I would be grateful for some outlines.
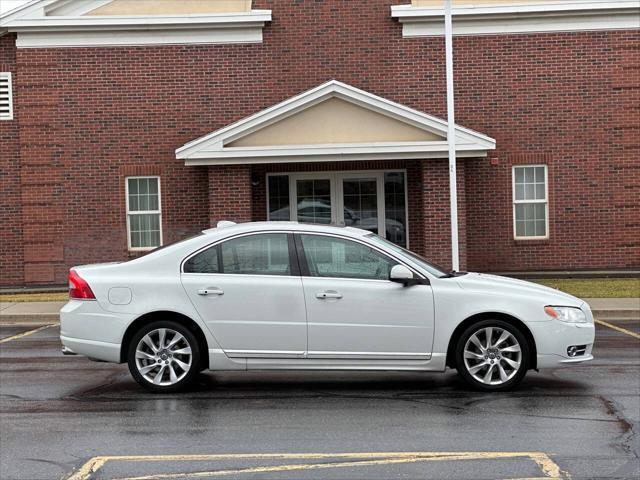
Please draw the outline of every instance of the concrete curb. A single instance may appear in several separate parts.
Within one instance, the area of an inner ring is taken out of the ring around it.
[[[19,324],[26,325],[38,325],[42,324],[55,323],[60,321],[59,314],[10,314],[4,315],[0,315],[0,325],[15,325]]]

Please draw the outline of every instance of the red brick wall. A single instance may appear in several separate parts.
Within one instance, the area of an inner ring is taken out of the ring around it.
[[[218,221],[225,220],[237,222],[247,222],[252,221],[252,198],[251,167],[246,165],[233,166],[208,166],[209,180],[209,220],[211,226],[215,226]]]
[[[493,167],[488,159],[467,163],[467,202],[470,269],[500,271],[559,269],[563,270],[628,268],[640,266],[640,47],[640,32],[589,32],[518,36],[463,38],[456,40],[457,79],[456,94],[457,120],[464,125],[496,137],[498,149],[490,155],[498,160]],[[543,163],[548,165],[550,186],[550,239],[541,241],[513,241],[511,182],[511,167],[515,164]],[[478,56],[477,51],[490,53]]]
[[[22,221],[20,178],[20,161],[18,129],[19,114],[14,111],[14,120],[8,121],[0,121],[0,285],[16,285],[22,283],[23,279]],[[20,91],[19,80],[17,73],[15,53],[15,37],[11,35],[0,36],[0,72],[12,72],[14,103]]]
[[[255,8],[272,8],[274,20],[265,27],[263,44],[162,46],[109,48],[21,49],[16,54],[17,120],[0,126],[2,138],[2,168],[14,173],[2,177],[9,185],[1,201],[9,203],[11,230],[2,232],[1,256],[6,263],[1,284],[64,282],[67,268],[73,264],[127,259],[124,179],[130,169],[162,174],[164,239],[168,242],[209,226],[210,184],[218,185],[207,167],[185,167],[173,151],[182,144],[333,78],[437,116],[445,116],[443,38],[402,39],[401,26],[390,18],[389,4],[407,1],[254,0]],[[498,165],[492,166],[488,159],[464,159],[465,185],[460,196],[465,202],[468,268],[487,270],[618,268],[640,266],[638,191],[640,179],[637,70],[639,33],[612,31],[469,37],[455,38],[457,122],[496,138]],[[524,244],[512,240],[510,164],[530,155],[550,161],[554,202],[550,241]],[[447,215],[435,207],[448,202],[446,186],[435,202],[425,195],[443,183],[445,172],[429,173],[438,164],[428,161],[424,169],[415,168],[422,194],[410,199],[412,223],[424,227],[411,230],[413,247],[445,261],[449,253]],[[18,185],[15,152],[18,142],[21,153],[20,176],[24,213],[16,202]],[[233,191],[220,192],[211,202],[232,206]],[[10,36],[0,37],[0,55],[11,60]],[[236,210],[240,219],[249,214],[243,199]],[[21,228],[24,232],[24,249],[19,249]],[[25,272],[19,268],[24,254]]]

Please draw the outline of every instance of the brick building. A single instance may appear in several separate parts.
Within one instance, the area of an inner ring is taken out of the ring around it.
[[[0,24],[0,286],[65,284],[68,268],[76,264],[125,260],[208,227],[219,220],[289,220],[342,223],[372,230],[445,266],[450,265],[450,232],[443,22],[438,0],[36,0],[4,15]],[[454,2],[454,29],[457,168],[461,268],[484,271],[621,270],[640,267],[640,41],[638,1],[595,2],[586,0],[477,0]]]

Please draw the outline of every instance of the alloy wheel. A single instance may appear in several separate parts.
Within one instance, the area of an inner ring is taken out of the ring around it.
[[[483,384],[496,386],[504,384],[513,378],[520,369],[522,361],[522,348],[515,336],[510,332],[502,328],[489,326],[479,329],[470,336],[464,346],[463,357],[466,370],[475,380]]]
[[[159,386],[171,386],[181,381],[190,371],[193,359],[192,348],[187,339],[181,333],[169,328],[159,328],[149,332],[143,336],[136,346],[135,357],[136,368],[142,377],[151,384]]]

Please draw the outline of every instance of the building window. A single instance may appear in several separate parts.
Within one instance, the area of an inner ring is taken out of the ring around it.
[[[546,165],[535,165],[531,166],[513,166],[513,201],[514,231],[515,239],[548,239],[548,178]]]
[[[12,74],[9,72],[0,72],[0,120],[13,120],[13,107],[12,84]]]
[[[162,242],[161,213],[160,177],[128,177],[126,181],[126,193],[128,240],[128,246],[130,250],[148,250],[161,246]]]

